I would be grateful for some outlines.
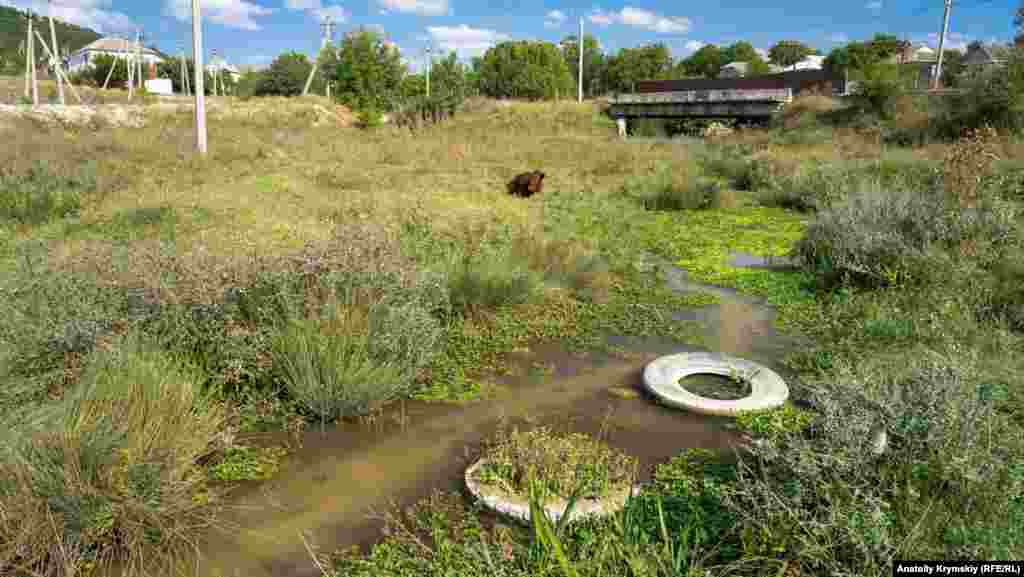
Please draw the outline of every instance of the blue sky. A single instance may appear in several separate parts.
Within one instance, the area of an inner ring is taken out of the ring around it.
[[[724,0],[717,3],[652,0],[201,0],[204,19],[204,49],[220,51],[234,65],[265,65],[282,51],[297,50],[314,55],[321,43],[319,21],[328,14],[338,23],[335,37],[358,26],[379,27],[415,68],[423,63],[423,51],[429,43],[435,51],[456,50],[464,59],[481,54],[490,46],[504,39],[540,39],[554,41],[577,31],[581,16],[587,33],[594,34],[607,51],[661,41],[670,47],[674,57],[684,57],[704,43],[726,44],[739,40],[749,40],[756,48],[765,49],[780,39],[802,40],[826,53],[833,47],[883,31],[936,46],[943,13],[942,0],[863,0],[841,1],[781,0]],[[147,43],[174,54],[182,43],[191,51],[191,0],[53,0],[56,16],[107,34],[132,34],[141,26]],[[955,0],[951,19],[949,44],[956,48],[974,40],[1007,41],[1013,36],[1012,15],[1020,0]],[[0,0],[4,4],[46,13],[47,0]]]

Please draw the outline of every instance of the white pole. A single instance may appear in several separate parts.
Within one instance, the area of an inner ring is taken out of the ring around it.
[[[61,105],[66,105],[62,76],[60,72],[59,51],[55,30],[55,26],[53,16],[53,7],[52,0],[49,0],[49,21],[51,37],[51,44],[53,48],[52,53],[53,65],[57,79],[59,99]]]
[[[580,17],[579,24],[579,30],[580,28],[578,43],[578,50],[579,54],[578,61],[578,102],[582,103],[583,99],[583,55],[584,45],[583,19]]]
[[[115,56],[113,60],[112,65],[110,69],[103,85],[102,90],[106,90],[115,68],[117,67],[117,63],[119,60],[119,58]]]
[[[25,90],[24,95],[26,99],[31,98],[31,87],[32,83],[31,72],[31,62],[32,58],[31,51],[31,45],[33,40],[32,33],[31,20],[29,16],[28,20],[26,41],[24,46],[25,58]]]
[[[948,32],[950,13],[952,0],[945,0],[944,18],[942,31],[940,36],[939,51],[932,85],[933,89],[937,89],[940,81],[945,39]]]
[[[39,106],[38,79],[36,68],[37,63],[35,53],[35,39],[30,37],[30,41],[31,67],[32,101],[34,106]],[[34,31],[33,21],[31,19],[29,25],[29,30]]]
[[[199,153],[205,156],[207,152],[207,139],[203,76],[201,16],[199,0],[192,0],[193,22],[193,46],[195,65],[195,121],[196,147]]]
[[[69,80],[64,75],[64,73],[58,62],[55,68],[55,73],[60,81],[61,79],[66,81],[68,86],[72,91],[79,103],[82,102],[81,98]],[[55,56],[37,30],[36,29],[35,34],[45,50],[52,60],[56,60]]]

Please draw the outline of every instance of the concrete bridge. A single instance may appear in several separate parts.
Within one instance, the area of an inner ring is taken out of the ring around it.
[[[629,119],[650,118],[665,119],[688,118],[735,118],[755,120],[761,119],[766,120],[793,99],[793,89],[789,88],[771,89],[735,89],[670,91],[620,95],[609,100],[611,116]]]

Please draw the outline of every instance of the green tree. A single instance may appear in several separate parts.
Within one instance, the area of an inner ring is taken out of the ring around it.
[[[770,73],[770,68],[768,64],[754,48],[749,42],[741,41],[721,50],[721,56],[720,61],[722,66],[734,62],[746,62],[748,65],[747,75],[758,75]]]
[[[661,43],[657,43],[634,48],[624,48],[608,59],[607,74],[605,84],[611,92],[632,92],[637,81],[668,79],[673,76],[673,64],[670,52],[667,46]]]
[[[172,88],[176,93],[183,94],[184,88],[181,83],[181,59],[176,57],[163,60],[157,66],[157,77],[169,78],[172,82]],[[187,80],[190,90],[194,92],[195,67],[193,59],[186,59],[186,68]],[[204,94],[213,94],[213,75],[208,71],[204,71]],[[222,74],[221,79],[227,84],[235,85],[227,74]],[[115,77],[118,73],[119,72],[115,72]]]
[[[330,60],[324,75],[335,85],[337,98],[353,110],[387,112],[394,110],[400,97],[402,81],[406,71],[397,48],[387,43],[381,35],[372,30],[361,29],[346,35],[337,54],[337,61]]]
[[[583,79],[584,97],[593,98],[602,92],[602,80],[605,75],[606,58],[601,51],[596,40],[592,35],[585,34],[583,44]],[[578,82],[579,53],[578,46],[578,40],[576,36],[568,36],[561,41],[561,49],[570,71],[571,77]]]
[[[127,87],[128,74],[128,70],[124,60],[111,55],[100,54],[93,57],[88,68],[87,68],[91,83],[101,88],[107,80],[108,73],[110,75],[108,88],[117,87]],[[111,67],[115,68],[111,75]]]
[[[475,72],[478,76],[481,93],[494,98],[523,98],[534,100],[567,97],[572,93],[573,81],[567,63],[558,47],[549,42],[507,41],[490,48],[480,60],[474,63]]]
[[[798,41],[788,40],[784,40],[778,42],[769,48],[769,61],[785,68],[790,67],[801,61],[808,56],[814,54],[814,49]]]
[[[941,80],[943,86],[952,88],[957,87],[961,74],[966,70],[965,57],[965,53],[958,50],[946,50],[944,53],[941,74]]]
[[[722,66],[730,62],[723,60],[723,52],[718,46],[711,44],[706,44],[696,51],[688,58],[683,62],[686,69],[690,74],[707,78],[717,78]]]
[[[262,75],[259,85],[255,88],[255,95],[260,96],[276,95],[281,96],[296,96],[301,94],[312,66],[306,55],[295,51],[290,51],[279,55]]]

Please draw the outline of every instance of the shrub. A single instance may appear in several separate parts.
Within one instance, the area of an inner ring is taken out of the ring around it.
[[[536,277],[520,262],[478,256],[462,255],[450,259],[446,273],[448,292],[450,296],[451,310],[458,314],[471,314],[480,310],[525,303],[535,295],[538,287]]]
[[[442,333],[440,322],[431,312],[442,307],[447,296],[439,278],[424,276],[417,289],[403,290],[394,275],[335,271],[322,276],[320,287],[327,294],[314,303],[312,294],[305,295],[310,301],[299,305],[285,292],[269,292],[271,323],[282,330],[271,339],[274,370],[295,398],[324,423],[329,419],[360,415],[411,391],[417,373],[429,365],[438,349]],[[251,301],[244,306],[252,309]]]
[[[973,357],[961,350],[933,351],[918,349],[896,358],[840,363],[832,374],[812,382],[805,392],[817,415],[810,433],[793,432],[753,447],[753,459],[741,458],[738,483],[726,485],[724,504],[741,519],[748,542],[798,559],[806,573],[880,575],[889,571],[890,559],[899,555],[923,558],[939,555],[958,558],[993,554],[990,543],[976,542],[959,546],[948,540],[948,526],[997,528],[1007,525],[997,511],[1005,510],[1021,492],[1019,481],[1014,481],[1011,455],[1021,450],[1015,435],[996,433],[1009,430],[1007,420],[994,410],[993,396],[983,394]],[[887,431],[889,438],[883,457],[871,451],[878,430]],[[925,516],[943,523],[920,523]]]
[[[0,406],[5,409],[44,399],[47,393],[59,393],[72,375],[75,364],[92,352],[97,339],[110,332],[115,321],[123,317],[126,307],[124,295],[102,288],[91,275],[74,271],[55,271],[46,266],[47,247],[42,243],[31,242],[17,246],[17,263],[0,277],[0,374],[7,384],[0,389]]]
[[[0,491],[0,504],[7,513],[0,518],[0,540],[6,544],[0,556],[0,568],[6,574],[16,566],[42,574],[58,574],[62,571],[84,572],[118,558],[129,575],[144,574],[161,565],[170,570],[171,563],[194,552],[190,536],[212,522],[211,497],[196,461],[217,448],[225,423],[224,410],[201,393],[195,369],[182,365],[164,353],[157,352],[131,339],[94,357],[77,387],[59,401],[6,424],[0,468],[6,481]]]
[[[999,255],[1011,239],[1014,229],[1015,210],[1010,205],[994,201],[970,210],[951,209],[941,195],[905,192],[900,193],[859,192],[850,195],[844,203],[822,212],[794,248],[794,253],[808,269],[818,273],[824,286],[833,286],[845,280],[873,286],[886,286],[896,282],[911,285],[937,279],[960,257],[954,250],[972,246],[980,266]]]
[[[719,202],[720,188],[717,182],[701,179],[693,174],[692,170],[679,174],[673,171],[668,164],[659,164],[651,175],[628,178],[624,186],[624,194],[638,200],[646,210],[659,211],[671,211],[710,208]]]
[[[40,224],[50,220],[76,215],[81,207],[83,193],[91,193],[96,191],[95,165],[89,164],[83,165],[78,174],[68,176],[56,174],[43,162],[37,161],[26,175],[7,174],[0,170],[0,221],[22,224]]]
[[[407,387],[398,368],[386,363],[377,363],[370,356],[368,339],[365,334],[349,329],[339,334],[324,334],[322,324],[316,321],[290,321],[287,328],[274,339],[272,351],[275,369],[291,395],[309,411],[319,419],[323,431],[326,422],[349,416],[365,415],[374,408],[394,399]]]
[[[895,64],[879,63],[867,64],[863,69],[864,77],[859,88],[854,94],[851,100],[852,107],[862,112],[876,116],[886,121],[893,117],[897,101],[905,92],[898,68]]]
[[[491,441],[483,456],[486,460],[479,470],[480,481],[518,495],[527,495],[530,479],[536,479],[548,494],[568,499],[574,489],[581,488],[581,495],[600,498],[612,491],[631,486],[635,478],[637,465],[636,459],[607,447],[604,443],[581,434],[554,435],[546,426],[524,432],[500,430],[496,438]]]

